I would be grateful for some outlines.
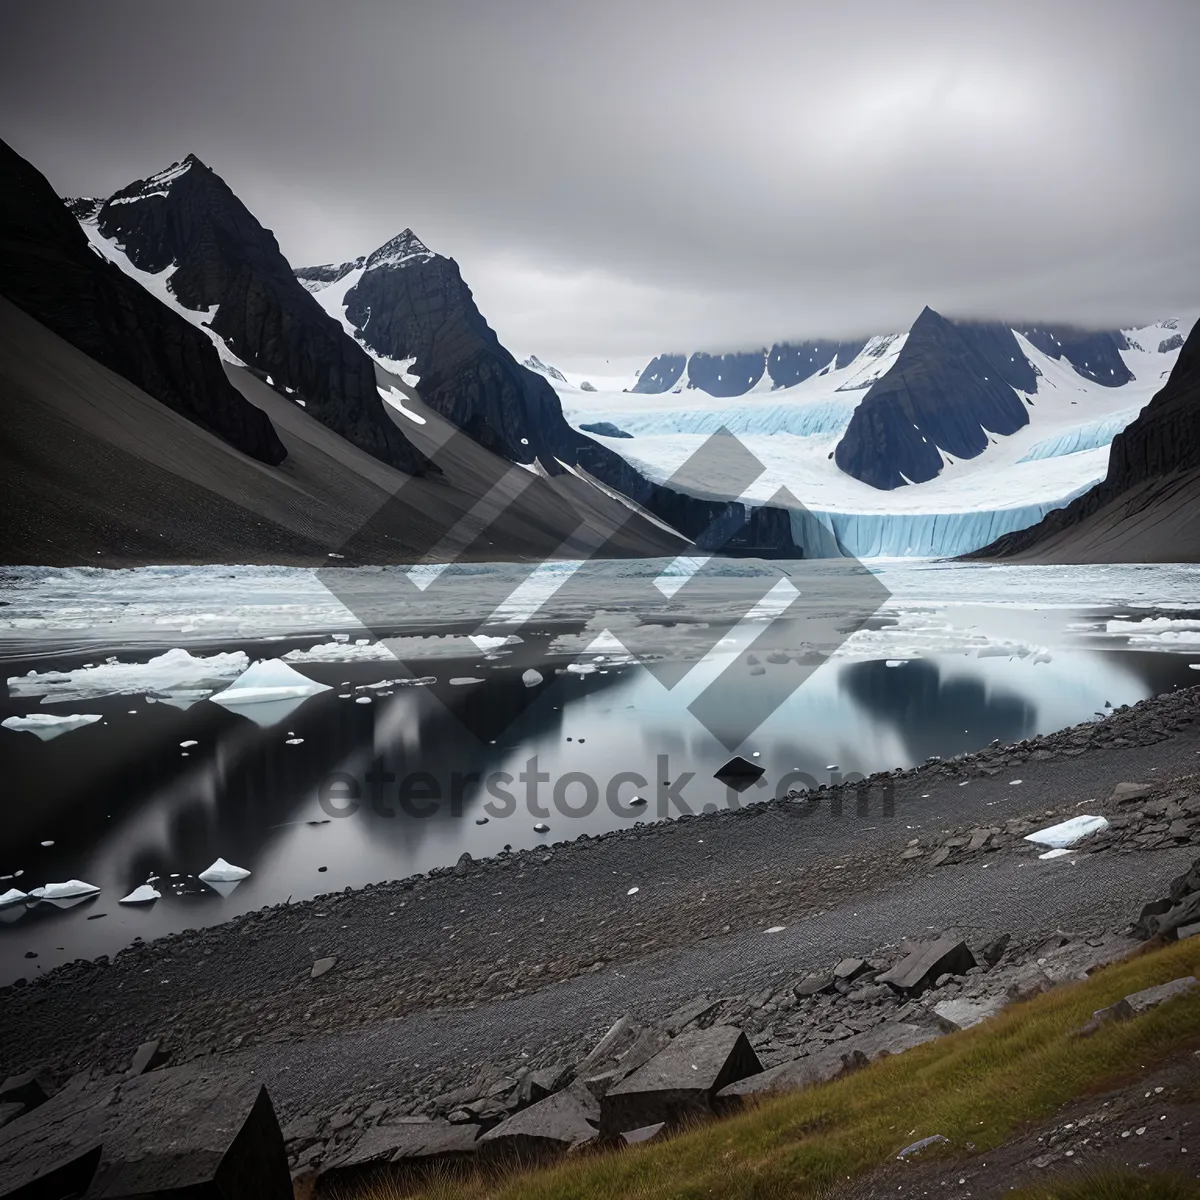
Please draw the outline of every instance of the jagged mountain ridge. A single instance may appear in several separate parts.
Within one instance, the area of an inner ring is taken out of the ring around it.
[[[40,172],[0,140],[0,292],[35,319],[160,402],[254,458],[275,465],[287,454],[268,417],[242,397],[226,378],[217,354],[208,337],[92,251],[79,225]]]
[[[652,482],[617,453],[572,427],[564,418],[559,396],[545,375],[517,362],[484,319],[454,260],[432,252],[408,229],[376,251],[345,263],[298,268],[296,277],[342,325],[386,367],[404,370],[425,403],[488,448],[518,464],[535,464],[552,476],[567,470],[583,470],[607,487],[631,499],[704,549],[803,557],[803,550],[793,539],[789,514],[781,509],[701,498]]]
[[[769,349],[721,354],[702,353],[658,355],[640,374],[631,391],[646,394],[655,394],[671,390],[678,385],[699,388],[712,396],[731,397],[745,394],[766,380],[772,388],[790,387],[833,366],[844,367],[863,351],[867,338],[848,341],[821,339],[811,341],[774,343]]]
[[[388,417],[377,390],[374,364],[356,343],[326,315],[297,280],[271,232],[262,226],[218,175],[192,154],[181,162],[117,191],[91,213],[88,201],[74,201],[74,211],[104,239],[99,249],[116,249],[138,271],[157,277],[167,272],[166,287],[185,311],[208,314],[205,323],[239,360],[271,377],[275,385],[302,399],[309,414],[365,452],[407,473],[422,473],[430,464]]]
[[[846,368],[854,359],[881,355],[896,343],[901,347],[884,373],[859,371],[837,391],[866,391],[836,448],[835,461],[840,470],[878,489],[887,490],[936,478],[949,458],[968,459],[983,453],[994,435],[1008,436],[1029,422],[1025,407],[1035,404],[1039,372],[1018,343],[1017,334],[1050,359],[1067,362],[1078,376],[1105,387],[1119,388],[1135,378],[1119,353],[1131,346],[1121,331],[1087,331],[1064,326],[1011,326],[998,322],[950,320],[926,307],[906,334],[860,340],[778,343],[766,350],[726,354],[659,355],[643,370],[631,391],[652,396],[694,388],[715,397],[764,396]]]

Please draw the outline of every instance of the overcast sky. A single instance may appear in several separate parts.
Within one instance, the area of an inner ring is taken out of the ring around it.
[[[512,349],[586,372],[641,362],[662,349],[741,349],[777,339],[904,329],[926,302],[949,315],[1001,316],[1125,325],[1200,307],[1200,155],[1195,151],[1200,94],[1200,0],[1083,0],[807,3],[802,0],[373,0],[156,0],[150,2],[6,0],[0,60],[0,132],[65,194],[104,195],[193,151],[218,172],[276,235],[293,265],[356,257],[409,225],[435,250],[456,258],[486,317]]]

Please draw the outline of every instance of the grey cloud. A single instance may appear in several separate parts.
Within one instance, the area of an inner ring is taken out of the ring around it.
[[[66,193],[106,193],[193,150],[224,175],[298,263],[354,257],[410,224],[437,250],[457,257],[489,320],[512,346],[596,370],[608,358],[632,361],[671,347],[729,348],[776,339],[903,328],[926,302],[948,313],[1123,324],[1200,306],[1200,249],[1192,225],[1200,197],[1200,159],[1193,152],[1200,5],[1191,0],[1122,4],[1093,0],[983,5],[862,0],[854,5],[609,0],[593,5],[555,0],[433,0],[429,3],[123,3],[9,4],[0,97],[6,135]]]

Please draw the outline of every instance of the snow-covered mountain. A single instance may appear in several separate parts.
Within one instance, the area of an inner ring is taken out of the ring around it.
[[[119,190],[102,202],[79,198],[70,204],[95,250],[208,335],[226,357],[257,370],[322,424],[381,461],[411,474],[428,470],[428,461],[388,417],[379,394],[372,361],[296,280],[272,233],[260,224],[218,175],[191,154],[182,161]]]
[[[278,464],[286,453],[268,418],[230,385],[210,342],[177,314],[92,250],[79,227],[40,172],[0,140],[0,293],[85,354],[136,385],[163,404],[261,463]]]
[[[1105,477],[1112,438],[1132,421],[1164,382],[1179,355],[1179,322],[1166,321],[1141,329],[1099,334],[1059,328],[1020,328],[949,321],[927,309],[908,331],[847,343],[804,343],[805,352],[786,356],[779,345],[753,355],[758,378],[746,388],[745,356],[721,356],[719,388],[711,390],[714,356],[659,356],[644,370],[634,391],[585,394],[559,387],[566,417],[655,478],[667,476],[710,434],[723,427],[737,434],[768,469],[747,496],[762,499],[785,486],[806,509],[793,515],[797,539],[826,552],[867,556],[956,555],[975,550],[1058,509]],[[781,386],[770,366],[773,361],[790,361],[800,381]],[[742,371],[737,396],[723,395],[729,361]],[[602,422],[625,437],[597,432]]]
[[[1065,507],[1052,512],[1034,527],[1010,534],[980,551],[976,557],[1019,557],[1031,561],[1079,563],[1117,561],[1148,562],[1200,561],[1200,370],[1200,325],[1198,321],[1185,341],[1179,331],[1167,326],[1144,331],[1151,346],[1156,335],[1165,333],[1158,345],[1158,354],[1179,354],[1168,380],[1135,419],[1114,437],[1105,479]]]
[[[374,252],[344,263],[298,268],[295,276],[321,307],[383,367],[401,376],[430,407],[497,454],[552,477],[569,471],[629,499],[703,547],[796,557],[813,551],[796,537],[796,528],[787,511],[766,504],[730,503],[730,495],[716,490],[704,495],[664,487],[665,477],[648,478],[639,466],[564,418],[561,397],[602,395],[537,361],[541,369],[519,363],[484,320],[454,260],[433,252],[408,228]]]

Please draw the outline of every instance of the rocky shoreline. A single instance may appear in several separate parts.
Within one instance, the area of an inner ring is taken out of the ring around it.
[[[601,1032],[624,1015],[641,1032],[733,1024],[744,1031],[764,1068],[838,1049],[886,1025],[938,1030],[1044,978],[1069,977],[1126,950],[1138,908],[1200,842],[1199,690],[1187,688],[1052,735],[810,793],[497,857],[244,916],[228,924],[130,947],[110,960],[66,965],[28,985],[0,990],[0,1055],[8,1072],[37,1066],[52,1079],[125,1071],[138,1045],[152,1040],[162,1061],[199,1066],[252,1061],[282,1073],[320,1039],[364,1037],[429,1012],[487,1026],[552,989],[650,972],[670,979],[650,989],[658,1009],[638,1016],[586,1006],[572,1023],[548,1021],[533,1053],[497,1032],[487,1059],[411,1065],[356,1096],[329,1087],[306,1108],[299,1083],[280,1093],[294,1169],[332,1162],[380,1118],[486,1126],[527,1098],[533,1074],[580,1062]],[[929,931],[904,898],[939,893],[1022,870],[1047,871],[1025,833],[1083,812],[1106,816],[1109,828],[1074,850],[1064,869],[1089,870],[1088,922],[1063,929],[1054,910],[1022,916],[1020,933],[1000,946],[977,919]],[[874,978],[911,948],[899,940],[917,932],[966,942],[975,967],[933,983],[928,997],[908,997]],[[870,896],[893,918],[869,943],[857,932],[841,953],[797,959],[790,934],[866,904]],[[771,969],[751,992],[721,973],[720,959],[741,937]],[[1105,876],[1100,867],[1134,856],[1145,863],[1145,896],[1129,895],[1129,874]],[[696,964],[712,957],[721,986],[685,993]]]

